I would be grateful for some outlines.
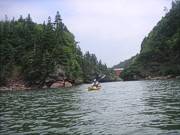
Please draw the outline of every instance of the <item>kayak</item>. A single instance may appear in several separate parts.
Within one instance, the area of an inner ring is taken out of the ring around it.
[[[101,86],[95,87],[96,86],[91,87],[93,86],[89,87],[88,88],[89,91],[94,90],[100,90],[101,88]]]

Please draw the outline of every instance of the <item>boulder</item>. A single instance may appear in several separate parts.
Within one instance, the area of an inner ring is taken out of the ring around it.
[[[64,82],[63,81],[59,81],[54,83],[49,87],[52,88],[60,88],[64,87]]]
[[[49,88],[45,85],[41,88],[45,89]]]
[[[65,82],[65,87],[67,87],[65,88],[72,87],[72,83],[68,82]]]

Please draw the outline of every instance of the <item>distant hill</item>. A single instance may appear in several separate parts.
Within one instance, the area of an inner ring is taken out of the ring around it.
[[[124,68],[124,69],[128,67],[129,65],[133,63],[133,62],[137,56],[138,55],[134,56],[129,59],[119,63],[119,64],[113,66],[112,68]]]
[[[158,23],[148,35],[149,36],[145,37],[141,45],[141,49],[140,53],[133,62],[133,63],[128,66],[123,72],[121,77],[125,80],[132,80],[144,78],[149,77],[166,76],[170,75],[172,76],[176,76],[180,75],[180,1],[173,1],[172,4],[172,8]],[[122,63],[119,65],[123,65]]]

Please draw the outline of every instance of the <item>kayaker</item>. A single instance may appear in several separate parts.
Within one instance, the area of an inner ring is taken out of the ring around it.
[[[96,79],[94,79],[92,85],[91,84],[92,88],[94,86],[96,86]]]
[[[100,86],[98,81],[95,79],[94,78],[92,85],[92,87],[99,87]]]

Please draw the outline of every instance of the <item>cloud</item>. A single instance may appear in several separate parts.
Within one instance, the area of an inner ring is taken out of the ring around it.
[[[67,24],[69,24],[70,28],[75,34],[77,39],[80,40],[82,48],[85,50],[90,50],[91,52],[95,52],[98,57],[99,58],[108,63],[108,65],[112,65],[117,63],[130,57],[138,53],[140,49],[141,42],[143,39],[157,23],[165,13],[162,8],[165,6],[170,7],[170,1],[164,0],[153,0],[149,1],[145,0],[110,0],[112,1],[106,0],[90,0],[92,1],[86,0],[75,0],[72,4],[74,8],[74,16],[73,16],[67,20]],[[71,18],[73,21],[72,23]]]
[[[64,22],[70,30],[75,36],[77,41],[80,41],[80,46],[84,52],[89,50],[91,52],[95,53],[99,59],[111,66],[118,63],[123,60],[129,58],[139,52],[141,42],[143,39],[157,23],[165,13],[163,10],[164,6],[170,8],[171,0],[153,0],[149,1],[145,0],[50,0],[28,0],[24,1],[20,0],[1,0],[0,2],[1,14],[1,20],[5,13],[6,14],[11,17],[14,16],[17,18],[21,14],[25,16],[29,13],[31,13],[31,15],[35,21],[41,23],[46,20],[49,15],[54,19],[55,11],[60,11],[62,18]]]

